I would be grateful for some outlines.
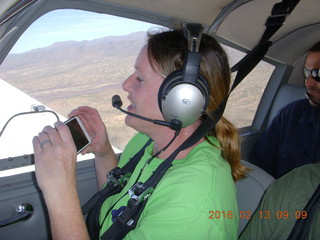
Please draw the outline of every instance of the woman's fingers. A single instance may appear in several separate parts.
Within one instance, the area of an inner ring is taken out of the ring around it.
[[[43,130],[43,131],[38,134],[38,136],[35,136],[33,140],[33,144],[35,153],[41,153],[45,150],[50,151],[48,150],[53,150],[53,148],[63,148],[67,146],[73,147],[76,152],[75,148],[76,149],[71,133],[69,129],[65,124],[61,122],[58,122],[54,124],[55,127],[50,126],[46,126]]]
[[[40,141],[38,136],[36,136],[34,137],[32,143],[33,141],[33,147],[35,154],[40,154],[38,153],[42,152],[42,148],[40,144]]]
[[[73,144],[73,139],[70,131],[67,125],[61,122],[57,122],[54,124],[57,134],[58,134],[60,139],[64,142],[67,143],[72,142]]]

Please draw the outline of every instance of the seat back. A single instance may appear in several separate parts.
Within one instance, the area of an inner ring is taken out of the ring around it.
[[[306,87],[302,86],[296,86],[288,84],[283,84],[279,89],[277,93],[271,109],[267,124],[267,126],[269,126],[273,119],[281,108],[282,108],[286,105],[294,101],[305,98]]]
[[[248,172],[247,178],[241,180],[236,183],[237,193],[238,210],[240,215],[239,228],[239,235],[243,231],[259,204],[261,199],[270,183],[273,182],[274,178],[266,172],[260,168],[253,164],[242,160],[242,164],[252,170]]]

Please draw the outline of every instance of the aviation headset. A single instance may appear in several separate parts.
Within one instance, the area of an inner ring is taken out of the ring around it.
[[[158,103],[161,111],[164,117],[165,121],[171,122],[173,120],[178,120],[182,122],[182,127],[186,127],[192,124],[203,114],[208,104],[210,93],[209,85],[203,76],[199,72],[201,58],[201,54],[199,52],[200,43],[202,35],[203,28],[201,24],[184,24],[184,35],[188,42],[188,49],[185,56],[183,69],[177,70],[168,75],[164,80],[159,89],[158,96]]]

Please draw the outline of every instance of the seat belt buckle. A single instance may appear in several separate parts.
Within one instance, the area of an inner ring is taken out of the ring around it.
[[[128,192],[129,195],[132,200],[134,200],[134,204],[138,204],[144,201],[148,198],[150,197],[154,190],[154,188],[150,187],[149,186],[146,190],[145,188],[143,184],[144,183],[138,182],[130,188]]]

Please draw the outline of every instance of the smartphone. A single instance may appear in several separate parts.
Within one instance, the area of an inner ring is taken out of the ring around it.
[[[64,122],[69,128],[75,144],[77,149],[77,154],[78,154],[91,143],[91,140],[88,133],[87,132],[79,118],[76,116],[74,117],[73,117]]]

